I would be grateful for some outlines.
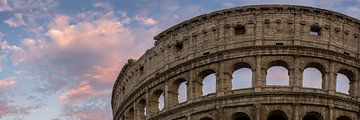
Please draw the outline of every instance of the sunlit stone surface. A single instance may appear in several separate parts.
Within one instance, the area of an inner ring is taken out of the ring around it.
[[[155,45],[137,60],[130,59],[122,69],[113,88],[112,105],[114,120],[263,120],[359,120],[360,102],[359,76],[360,66],[360,42],[359,38],[360,21],[351,17],[335,12],[322,9],[301,6],[279,5],[260,5],[256,6],[246,6],[222,10],[198,16],[174,26],[155,36]]]

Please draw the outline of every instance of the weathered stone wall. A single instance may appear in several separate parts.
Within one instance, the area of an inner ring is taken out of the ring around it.
[[[115,83],[113,90],[112,105],[114,120],[125,119],[184,120],[199,120],[204,117],[220,120],[229,120],[232,114],[238,112],[246,113],[253,120],[265,120],[270,112],[276,110],[284,112],[290,120],[300,120],[306,113],[313,112],[320,113],[324,120],[335,120],[341,116],[346,116],[354,120],[359,119],[360,91],[359,92],[360,56],[359,38],[360,30],[360,21],[338,13],[322,9],[298,6],[278,5],[264,5],[262,6],[249,6],[227,9],[199,16],[179,24],[161,33],[155,37],[155,46],[149,50],[137,60],[131,60],[124,66]],[[252,87],[247,89],[231,90],[231,77],[235,65],[240,63],[247,64],[252,71]],[[281,64],[289,70],[290,81],[288,86],[284,87],[274,86],[267,86],[265,82],[266,70],[274,64]],[[323,81],[322,89],[302,88],[302,71],[314,63],[322,67]],[[201,95],[202,73],[210,70],[216,73],[217,80],[216,93],[205,96]],[[336,92],[336,74],[344,69],[351,78],[350,93],[349,95]],[[187,102],[178,104],[176,90],[179,79],[187,81]],[[159,90],[165,93],[165,110],[158,112],[156,104]],[[235,34],[237,26],[244,26],[245,34]],[[320,29],[317,36],[312,34],[313,28]],[[146,106],[146,117],[141,115],[144,111],[142,106]]]

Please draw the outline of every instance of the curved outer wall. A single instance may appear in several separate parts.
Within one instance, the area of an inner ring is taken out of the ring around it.
[[[122,69],[113,88],[112,105],[114,120],[125,119],[131,119],[138,120],[142,119],[161,120],[198,120],[204,117],[220,120],[228,120],[233,113],[238,112],[246,113],[253,120],[265,120],[270,112],[275,110],[282,111],[287,115],[289,119],[300,120],[306,113],[313,112],[319,113],[326,120],[335,120],[341,116],[346,116],[354,120],[359,120],[360,90],[359,74],[360,68],[360,50],[359,43],[360,24],[359,20],[331,11],[310,7],[283,5],[260,5],[240,7],[222,10],[198,16],[170,28],[155,37],[155,46],[149,50],[137,60],[130,60]],[[247,63],[252,72],[252,87],[247,89],[231,90],[231,76],[234,66],[238,63]],[[323,79],[322,89],[302,88],[302,71],[311,63],[316,63],[322,66]],[[289,71],[289,86],[266,86],[266,70],[273,64],[284,63]],[[211,70],[215,72],[217,77],[216,92],[205,96],[201,96],[201,72]],[[350,94],[344,94],[336,92],[336,73],[341,70],[345,70],[351,73]],[[187,80],[187,102],[179,104],[173,97],[177,94],[172,90],[174,81],[181,79]],[[154,101],[154,93],[159,90],[165,91],[165,108],[159,113],[156,109],[156,100]],[[239,25],[245,26],[246,34],[235,35],[235,28]],[[138,118],[143,113],[139,108],[141,101],[146,105],[146,118]],[[308,35],[313,26],[321,29],[320,35]]]

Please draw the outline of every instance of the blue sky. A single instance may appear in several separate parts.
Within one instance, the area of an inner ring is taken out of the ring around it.
[[[0,106],[0,120],[110,120],[112,116],[110,106],[110,98],[113,83],[123,64],[130,58],[137,58],[154,44],[153,36],[169,27],[194,16],[222,9],[253,4],[290,4],[312,6],[328,9],[349,15],[356,18],[360,18],[360,0],[237,0],[161,0],[0,0]]]

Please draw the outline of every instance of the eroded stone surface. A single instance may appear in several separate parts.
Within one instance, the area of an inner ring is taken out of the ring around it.
[[[122,69],[114,85],[112,99],[112,105],[114,120],[140,120],[144,119],[155,120],[230,120],[235,116],[239,119],[266,120],[270,117],[283,117],[289,120],[299,120],[313,116],[318,119],[329,120],[346,119],[359,120],[360,90],[359,74],[360,70],[360,49],[359,45],[360,21],[342,14],[322,9],[300,6],[278,5],[261,5],[259,6],[249,6],[227,9],[214,12],[196,17],[174,26],[154,37],[156,41],[154,47],[146,51],[146,53],[137,60],[130,60]],[[285,66],[289,72],[289,86],[269,86],[265,85],[266,77],[266,70],[275,65]],[[231,76],[235,68],[247,67],[252,70],[252,88],[231,90]],[[308,67],[316,67],[323,73],[322,89],[302,88],[302,76],[303,70]],[[217,75],[216,93],[202,96],[202,76],[213,72]],[[336,93],[336,76],[338,72],[345,74],[351,79],[349,94]],[[177,87],[182,81],[187,81],[187,102],[178,104],[177,99]],[[157,110],[157,99],[160,90],[165,93],[165,108],[161,111]]]

